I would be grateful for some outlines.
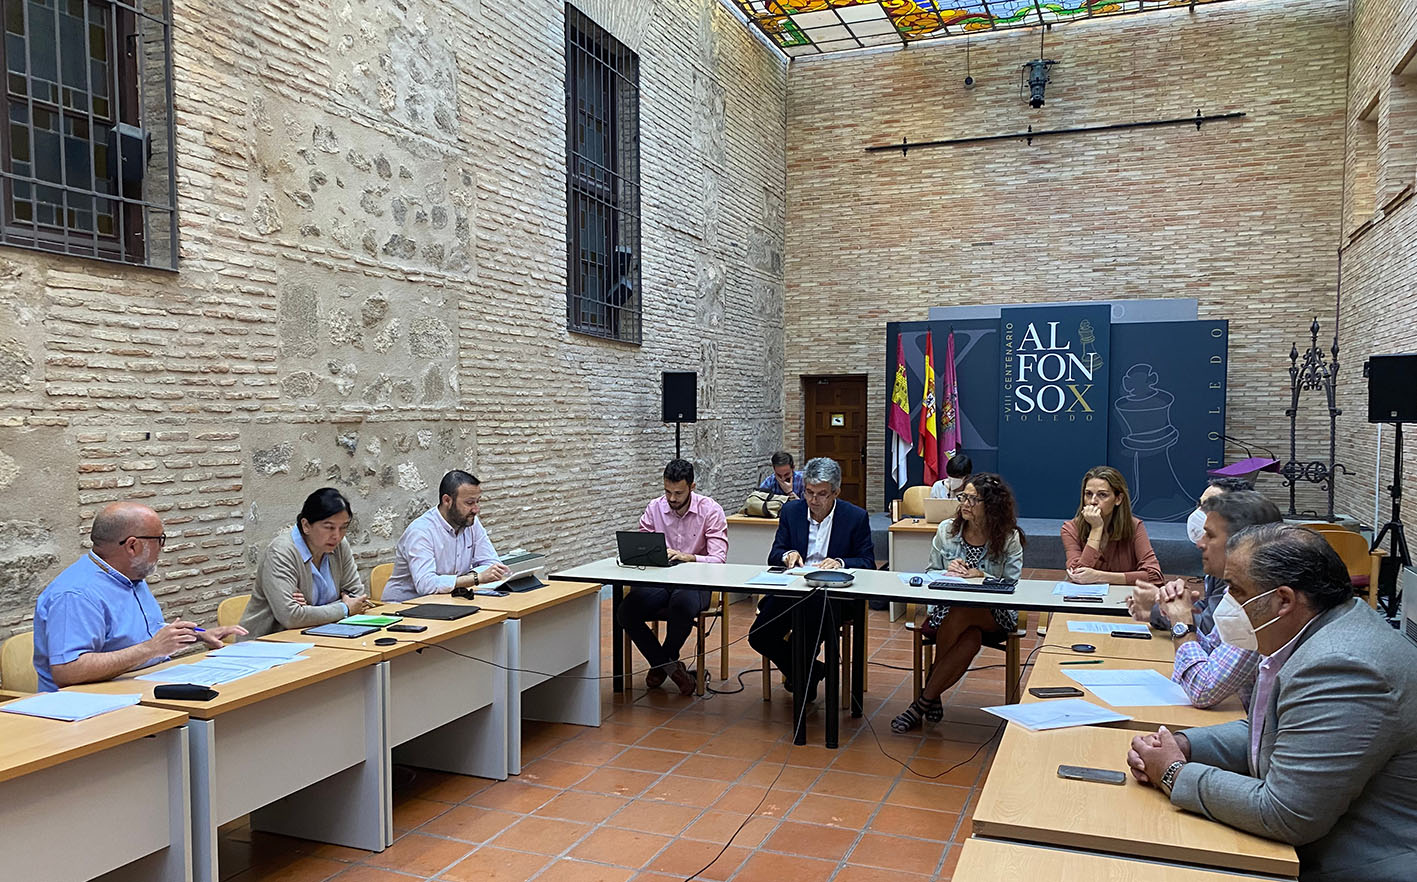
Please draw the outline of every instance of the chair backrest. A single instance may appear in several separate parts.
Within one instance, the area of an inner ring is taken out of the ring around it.
[[[912,486],[905,490],[901,501],[900,512],[901,517],[924,517],[924,505],[923,500],[929,497],[931,487],[925,486]]]
[[[218,624],[222,626],[238,625],[250,600],[250,594],[245,594],[226,598],[218,605],[217,616]]]
[[[0,650],[0,686],[9,691],[32,693],[37,692],[38,688],[37,674],[33,665],[33,631],[16,634],[7,639]]]
[[[1317,530],[1338,554],[1349,571],[1350,578],[1370,575],[1371,559],[1367,541],[1360,535],[1351,531],[1339,528],[1338,529]]]
[[[377,602],[382,602],[382,596],[385,586],[393,571],[393,563],[383,563],[374,567],[370,576],[370,598]]]

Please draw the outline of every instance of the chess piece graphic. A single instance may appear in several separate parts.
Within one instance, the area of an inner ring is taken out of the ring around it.
[[[1089,320],[1084,319],[1079,323],[1080,358],[1090,371],[1096,371],[1101,368],[1103,360],[1100,354],[1096,352],[1096,341],[1095,332]]]
[[[1122,380],[1123,396],[1114,402],[1114,407],[1128,433],[1119,441],[1129,459],[1124,468],[1132,495],[1132,507],[1135,514],[1145,520],[1175,521],[1185,519],[1195,507],[1194,497],[1185,490],[1171,462],[1170,451],[1181,439],[1180,431],[1172,424],[1170,409],[1175,399],[1171,393],[1156,387],[1160,379],[1150,364],[1141,363],[1131,366],[1125,373]]]

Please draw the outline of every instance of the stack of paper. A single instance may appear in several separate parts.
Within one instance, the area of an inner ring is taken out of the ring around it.
[[[1113,706],[1124,707],[1188,705],[1190,701],[1184,689],[1154,669],[1124,669],[1113,670],[1063,671],[1067,676],[1088,689],[1101,700]]]
[[[788,573],[775,573],[764,571],[747,580],[746,584],[754,585],[777,586],[785,586],[793,582],[797,577]]]
[[[1107,634],[1118,631],[1137,633],[1148,633],[1149,626],[1142,623],[1119,621],[1115,622],[1067,621],[1068,631],[1075,633],[1086,633]]]
[[[1106,709],[1082,699],[1072,698],[982,708],[988,712],[1019,724],[1033,731],[1123,721],[1131,718]]]
[[[204,686],[213,686],[230,682],[295,661],[303,660],[304,656],[266,657],[243,655],[230,655],[217,657],[215,652],[192,664],[177,665],[137,677],[138,680],[162,683],[187,683]]]
[[[32,697],[0,704],[0,711],[65,721],[78,721],[137,704],[142,699],[142,694],[97,694],[78,692],[53,692],[39,694]]]
[[[280,664],[303,659],[300,653],[312,648],[315,644],[306,642],[265,642],[253,640],[229,645],[208,653],[206,658],[239,659],[264,659]]]
[[[1057,582],[1053,594],[1060,596],[1074,596],[1103,597],[1107,595],[1109,586],[1105,584],[1086,585],[1067,582]]]

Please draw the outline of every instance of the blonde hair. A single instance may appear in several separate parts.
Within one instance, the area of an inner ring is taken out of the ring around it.
[[[1083,510],[1086,505],[1086,487],[1090,480],[1099,479],[1105,481],[1117,498],[1117,502],[1107,523],[1104,524],[1104,536],[1106,540],[1130,541],[1134,533],[1133,519],[1128,488],[1124,478],[1118,470],[1109,466],[1103,465],[1094,467],[1086,472],[1082,479],[1079,505],[1073,521],[1081,542],[1086,543],[1092,526],[1083,518]]]

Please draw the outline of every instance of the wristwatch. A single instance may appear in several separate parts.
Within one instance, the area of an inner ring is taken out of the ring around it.
[[[1192,623],[1178,623],[1172,625],[1170,630],[1171,636],[1175,639],[1180,639],[1190,634],[1194,633],[1196,629]]]
[[[1160,783],[1161,789],[1169,796],[1171,793],[1177,776],[1182,767],[1186,764],[1184,760],[1177,760],[1168,766],[1162,776]]]

